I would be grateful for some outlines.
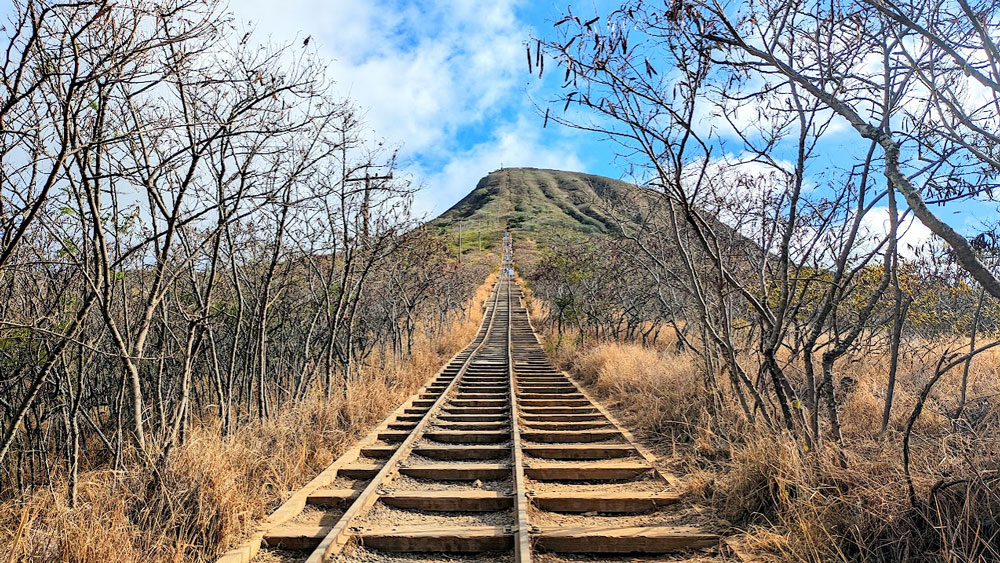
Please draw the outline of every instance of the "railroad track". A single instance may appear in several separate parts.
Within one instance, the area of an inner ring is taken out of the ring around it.
[[[654,457],[578,385],[551,365],[531,326],[520,287],[502,274],[488,301],[483,323],[474,341],[450,361],[433,379],[360,443],[282,505],[248,541],[220,561],[390,561],[444,553],[477,561],[528,561],[590,554],[589,559],[627,554],[659,554],[719,545],[720,537],[671,524],[663,515],[678,498],[675,479],[657,470]]]

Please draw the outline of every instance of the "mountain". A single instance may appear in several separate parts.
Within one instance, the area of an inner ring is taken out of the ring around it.
[[[637,188],[632,184],[600,176],[575,172],[530,168],[507,168],[492,172],[480,180],[474,190],[430,223],[452,233],[461,229],[468,234],[468,240],[479,235],[490,242],[503,230],[531,233],[532,238],[544,238],[546,234],[558,231],[568,231],[582,234],[613,233],[619,230],[617,225],[606,209],[607,204],[625,196]]]
[[[617,218],[625,214],[630,224],[669,231],[670,227],[662,222],[669,214],[664,205],[664,199],[654,192],[623,181],[585,173],[533,168],[506,168],[491,172],[479,181],[474,190],[428,225],[441,231],[460,255],[472,251],[493,249],[499,243],[505,230],[513,232],[516,240],[532,248],[549,246],[557,233],[562,244],[567,240],[582,239],[595,235],[620,233],[619,223],[609,210],[615,209]],[[702,213],[700,218],[729,253],[750,255],[767,253],[757,243],[708,213]],[[678,227],[685,239],[691,235],[683,222]]]

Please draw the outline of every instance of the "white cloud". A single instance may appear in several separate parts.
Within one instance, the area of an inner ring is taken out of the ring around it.
[[[240,24],[248,21],[262,34],[271,35],[275,43],[312,37],[311,42],[330,62],[330,77],[336,81],[338,90],[366,109],[365,120],[378,136],[402,145],[401,157],[417,182],[428,185],[428,193],[417,194],[417,207],[425,211],[448,205],[473,187],[476,179],[500,164],[489,161],[501,158],[509,165],[518,166],[534,162],[560,162],[559,158],[529,158],[547,152],[536,136],[534,147],[520,147],[508,134],[524,129],[515,116],[524,110],[522,83],[526,81],[523,59],[523,43],[531,34],[531,29],[515,17],[515,7],[524,0],[501,0],[485,3],[474,0],[419,1],[403,4],[389,0],[362,2],[286,1],[277,10],[274,3],[261,0],[240,0],[231,5]],[[478,129],[471,142],[481,142],[469,150],[467,128]],[[428,162],[439,163],[442,170],[427,170]],[[561,160],[577,165],[573,158]]]
[[[738,98],[731,99],[724,96],[717,90],[702,91],[703,98],[699,102],[692,117],[693,128],[699,135],[706,136],[713,133],[725,140],[747,139],[753,143],[760,143],[763,137],[769,137],[773,132],[783,128],[787,139],[797,139],[799,123],[793,109],[794,105],[791,90],[787,84],[777,86],[770,81],[755,75],[727,93]],[[846,120],[825,106],[817,110],[812,122],[814,127],[828,122],[823,135],[830,137],[853,129]],[[799,94],[803,107],[807,109],[812,105],[814,99],[800,88]],[[760,92],[766,92],[765,97],[749,95]]]
[[[934,236],[930,229],[914,219],[912,214],[905,217],[897,230],[898,243],[897,248],[899,255],[905,258],[912,259],[920,256],[927,243],[931,242]],[[861,234],[866,237],[869,245],[884,238],[889,232],[891,225],[890,216],[888,207],[874,207],[861,220]],[[900,212],[904,211],[905,207],[901,207]],[[865,251],[873,247],[868,246]]]
[[[756,160],[749,154],[727,155],[711,159],[704,168],[704,177],[699,185],[704,159],[698,159],[685,166],[682,185],[688,197],[697,205],[714,213],[723,221],[735,226],[739,221],[736,217],[784,194],[790,187],[794,165],[787,160],[777,159],[771,164]],[[802,184],[805,192],[814,185],[808,180]]]
[[[790,161],[777,160],[774,166],[752,160],[750,155],[729,155],[709,161],[705,171],[704,183],[700,192],[695,192],[695,180],[701,169],[702,160],[689,164],[684,171],[684,188],[699,206],[758,243],[767,245],[767,241],[762,238],[765,224],[764,217],[771,217],[775,212],[774,205],[778,198],[786,195],[794,166]],[[851,257],[858,258],[871,252],[889,233],[890,223],[888,206],[871,208],[862,218],[858,237]],[[926,251],[926,245],[934,239],[932,232],[908,213],[897,230],[899,254],[906,258],[915,258]],[[813,248],[807,244],[815,234],[810,226],[800,225],[800,231],[793,241],[793,248],[800,242],[807,248]],[[806,198],[822,198],[823,194],[808,176],[804,181],[802,195]],[[832,256],[821,247],[812,249],[819,261],[832,265]],[[900,197],[900,213],[908,210]],[[841,218],[845,223],[849,223],[853,214]]]
[[[574,152],[547,145],[542,138],[541,124],[523,114],[517,121],[497,129],[491,138],[454,155],[440,170],[423,170],[416,168],[410,171],[418,178],[423,178],[426,184],[425,191],[430,197],[415,202],[416,213],[432,216],[440,213],[474,189],[479,179],[502,166],[530,167],[569,170],[583,170],[585,166]]]

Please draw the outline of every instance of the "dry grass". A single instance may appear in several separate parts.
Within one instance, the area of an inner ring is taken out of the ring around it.
[[[699,376],[694,362],[684,356],[675,356],[653,349],[634,344],[615,344],[601,343],[580,353],[574,360],[573,370],[601,398],[610,402],[618,409],[625,412],[633,425],[652,437],[687,435],[691,421],[700,419],[700,410],[703,406],[703,388],[698,383]],[[642,397],[642,401],[635,401],[635,397]]]
[[[672,455],[686,477],[689,492],[712,504],[721,516],[729,520],[746,548],[769,561],[992,561],[1000,558],[1000,454],[995,441],[1000,425],[1000,380],[997,376],[1000,356],[993,352],[978,357],[970,372],[970,417],[976,421],[975,428],[956,429],[950,420],[961,379],[961,368],[940,380],[915,428],[912,441],[913,473],[922,511],[910,505],[901,458],[901,434],[920,391],[932,373],[940,345],[915,342],[902,363],[889,432],[879,434],[887,360],[876,353],[848,358],[839,369],[857,382],[841,404],[847,469],[838,464],[835,448],[828,446],[817,452],[809,451],[785,433],[746,423],[727,388],[719,399],[708,391],[702,367],[695,356],[675,353],[670,345],[649,348],[627,343],[594,343],[583,349],[572,347],[575,339],[564,337],[555,357],[664,454]]]
[[[187,443],[176,449],[159,468],[133,462],[123,471],[89,471],[80,474],[79,506],[70,510],[62,492],[65,486],[57,476],[50,490],[38,490],[28,497],[0,505],[0,561],[167,561],[210,560],[238,541],[257,522],[377,424],[440,367],[443,362],[473,339],[483,315],[482,306],[473,306],[468,317],[457,322],[438,338],[421,333],[409,362],[400,369],[362,368],[356,376],[346,401],[338,394],[329,399],[317,394],[287,408],[270,419],[246,425],[224,438],[211,420],[195,426]],[[489,294],[492,278],[477,291],[473,302],[481,305]]]

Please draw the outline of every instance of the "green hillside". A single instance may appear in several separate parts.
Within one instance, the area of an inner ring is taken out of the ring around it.
[[[480,235],[492,243],[498,233],[507,230],[529,234],[532,239],[544,239],[548,233],[569,231],[583,234],[612,233],[618,230],[616,222],[608,212],[605,204],[625,196],[635,186],[605,177],[575,172],[528,168],[509,168],[495,171],[480,180],[476,187],[464,198],[430,224],[455,233],[461,228],[467,235],[467,245]]]

